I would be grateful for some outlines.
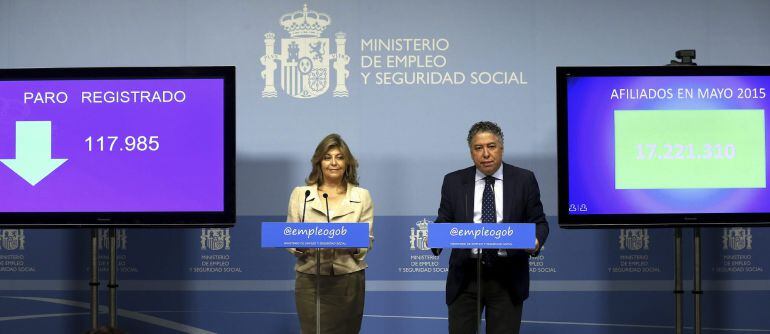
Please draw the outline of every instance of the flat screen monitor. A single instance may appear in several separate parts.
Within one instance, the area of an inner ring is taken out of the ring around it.
[[[560,226],[582,228],[625,226],[675,226],[766,225],[770,220],[770,190],[768,186],[768,139],[770,99],[770,67],[752,66],[664,66],[656,67],[557,67],[558,214]]]
[[[72,68],[50,69],[0,69],[0,226],[186,226],[233,225],[235,214],[235,125],[235,67],[166,67],[162,68]]]

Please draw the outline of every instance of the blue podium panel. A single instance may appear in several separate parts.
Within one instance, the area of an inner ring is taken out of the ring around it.
[[[533,249],[535,246],[535,224],[529,223],[503,223],[493,224],[489,223],[485,224],[465,223],[433,223],[428,225],[428,245],[432,248],[468,248],[521,249]]]
[[[369,237],[369,223],[339,223],[313,222],[297,223],[275,222],[262,222],[262,231],[261,248],[364,248],[369,247],[370,242]]]

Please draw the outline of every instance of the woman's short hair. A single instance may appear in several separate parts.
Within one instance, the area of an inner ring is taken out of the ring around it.
[[[349,184],[358,185],[358,180],[357,171],[358,163],[344,140],[337,133],[333,133],[326,136],[317,146],[311,160],[312,170],[306,181],[307,185],[324,185],[323,173],[321,169],[321,162],[325,154],[332,149],[336,148],[340,150],[345,160],[346,166],[343,178],[343,185]]]

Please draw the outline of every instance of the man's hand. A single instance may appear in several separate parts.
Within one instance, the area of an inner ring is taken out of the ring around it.
[[[340,248],[336,250],[340,251],[338,252],[348,253],[352,255],[358,254],[360,251],[360,249],[358,248]]]
[[[440,248],[431,248],[431,251],[434,256],[440,256],[442,249]],[[429,236],[426,236],[426,245],[428,244],[428,240]]]
[[[534,254],[538,252],[540,247],[539,239],[538,241],[536,238],[535,247],[532,249],[528,249],[527,252],[531,254]]]
[[[303,257],[307,256],[314,255],[316,250],[315,248],[296,248],[297,253],[295,255],[298,257]]]

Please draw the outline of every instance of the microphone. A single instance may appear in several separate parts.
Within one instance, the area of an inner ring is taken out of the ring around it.
[[[326,210],[327,222],[330,223],[329,205],[328,202],[328,195],[327,193],[323,193],[323,195],[322,195],[325,200],[326,204]]]
[[[468,199],[467,193],[468,192],[464,193],[464,208],[466,216],[467,216],[469,212],[468,209],[468,203],[467,199]],[[471,214],[471,222],[473,219],[473,214]]]
[[[472,222],[473,220],[473,213],[468,211],[468,195],[466,191],[464,194],[464,210],[467,217],[470,213],[471,221]],[[481,251],[481,249],[475,248],[471,248],[470,251],[471,257],[479,257],[478,255]]]
[[[304,222],[305,218],[305,214],[306,208],[307,199],[311,193],[310,190],[306,190],[305,195],[304,193],[303,209],[301,218],[301,222]]]

